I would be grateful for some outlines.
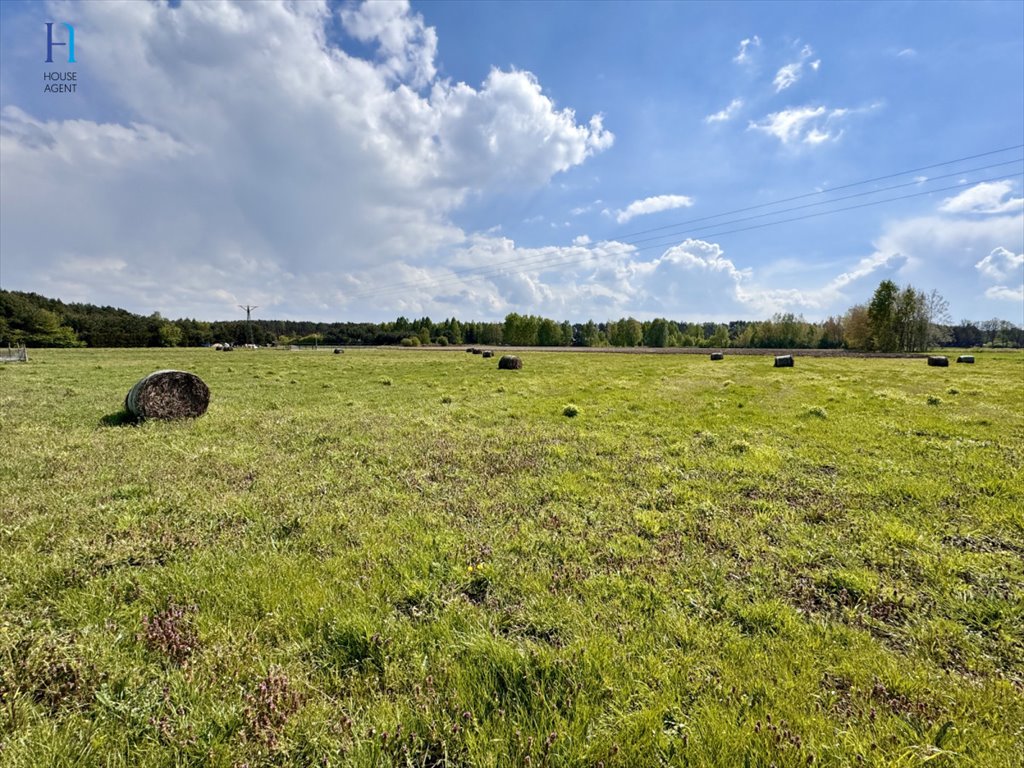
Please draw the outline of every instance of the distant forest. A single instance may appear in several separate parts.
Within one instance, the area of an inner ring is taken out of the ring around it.
[[[436,322],[426,317],[412,320],[402,317],[390,322],[315,322],[254,319],[249,327],[245,320],[208,322],[189,318],[172,320],[155,313],[145,316],[108,306],[64,302],[32,293],[0,290],[0,345],[39,347],[151,347],[204,346],[216,343],[275,345],[402,345],[407,346],[465,344],[535,346],[838,348],[872,351],[920,351],[941,346],[964,347],[1024,347],[1024,329],[1004,320],[950,322],[945,301],[934,291],[928,294],[883,280],[868,304],[852,307],[845,314],[814,323],[792,314],[778,314],[765,321],[734,321],[727,324],[678,322],[661,318],[647,321],[626,318],[605,322],[568,323],[530,315],[510,314],[501,322],[471,322],[451,318]]]

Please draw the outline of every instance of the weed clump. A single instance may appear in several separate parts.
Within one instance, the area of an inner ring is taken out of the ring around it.
[[[280,734],[289,718],[299,710],[300,698],[286,674],[277,668],[272,668],[254,689],[245,695],[245,729],[248,736],[272,749],[277,745]]]
[[[576,417],[579,413],[579,408],[573,404],[569,404],[564,407],[563,412],[562,412],[564,416],[571,418]]]
[[[441,397],[440,402],[443,404],[451,404],[452,402],[452,397],[447,395]]]
[[[933,395],[929,395],[927,398],[927,404],[931,406],[936,406],[941,405],[942,401],[940,397]]]
[[[174,598],[170,597],[164,609],[143,618],[141,638],[147,648],[162,654],[177,666],[184,666],[199,646],[198,634],[194,625],[193,617],[198,609],[196,605],[183,605],[176,603]]]
[[[380,384],[384,386],[391,386],[393,383],[392,379],[388,378],[384,378],[380,379]]]
[[[808,409],[807,415],[822,419],[827,419],[828,415],[826,409],[821,406],[815,406]]]
[[[747,453],[750,449],[750,445],[747,441],[741,440],[735,440],[730,445],[730,449],[733,453],[738,454]]]
[[[61,638],[50,637],[34,645],[27,641],[16,644],[8,653],[9,666],[0,665],[0,704],[9,705],[8,718],[12,726],[16,721],[15,695],[20,691],[27,692],[35,703],[43,706],[53,716],[65,708],[82,709],[92,696],[98,676],[94,667],[78,658],[71,643]]]

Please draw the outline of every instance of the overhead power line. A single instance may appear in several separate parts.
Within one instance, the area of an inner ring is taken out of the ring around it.
[[[957,163],[1012,151],[1024,148],[1024,144],[1016,145],[958,158],[937,163],[838,186],[759,204],[736,209],[716,214],[634,232],[622,235],[624,239],[677,226],[685,225],[759,209],[820,195],[826,195],[838,191],[894,178],[950,165]]]
[[[1000,180],[1004,177],[968,181],[958,184],[869,202],[725,231],[701,234],[707,230],[847,200],[979,171],[1024,162],[1023,158],[964,169],[923,180],[917,179],[903,183],[741,218],[730,221],[721,221],[684,232],[665,232],[691,224],[709,221],[738,213],[747,212],[802,199],[830,194],[842,190],[983,157],[987,157],[1024,147],[1020,144],[1009,147],[959,158],[791,197],[721,213],[639,231],[607,241],[631,245],[669,238],[674,240],[683,237],[714,237],[832,214],[970,186],[981,183]],[[517,274],[587,261],[590,255],[567,259],[561,255],[543,253],[525,258],[520,257],[455,271],[434,280],[413,280],[351,293],[347,299],[367,298],[406,290],[441,287],[470,279],[491,277],[501,274]],[[632,253],[664,247],[669,244],[665,243],[633,249]],[[648,238],[628,240],[634,236],[660,231],[664,234]],[[506,268],[513,264],[519,269],[511,270]],[[1019,176],[1019,172],[1007,176]]]
[[[436,280],[386,286],[359,294],[353,294],[348,298],[369,298],[412,289],[436,288],[464,282],[468,279],[488,278],[504,274],[511,275],[572,265],[584,262],[591,258],[594,249],[587,248],[587,255],[568,258],[562,255],[543,254],[514,262],[521,266],[526,265],[525,269],[509,269],[505,266],[488,265],[488,272],[480,272],[465,276],[445,276]],[[700,234],[702,238],[716,237],[789,223],[936,193],[962,189],[982,183],[1005,180],[1011,177],[1022,176],[1024,172],[1017,172],[923,191],[794,217],[737,228]],[[638,253],[654,249],[669,247],[669,243],[660,243],[632,249],[629,253]],[[671,236],[674,241],[684,234],[679,233]],[[633,244],[617,240],[612,242],[624,245]],[[687,239],[696,235],[686,232]],[[723,222],[720,226],[726,226],[730,222]]]

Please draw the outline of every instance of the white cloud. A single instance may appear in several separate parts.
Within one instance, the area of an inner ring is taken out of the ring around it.
[[[836,141],[844,134],[839,125],[846,117],[880,108],[881,104],[873,104],[867,107],[858,109],[838,108],[830,109],[822,105],[795,107],[768,114],[759,121],[749,121],[748,130],[760,131],[773,136],[785,145],[808,144],[814,146]]]
[[[742,107],[744,103],[742,99],[736,98],[731,101],[725,108],[718,112],[712,114],[705,117],[704,122],[709,124],[717,122],[724,122],[729,120],[735,116]]]
[[[1024,253],[1016,254],[1003,247],[997,247],[974,266],[984,278],[1001,283],[1011,283],[991,286],[985,291],[985,296],[992,299],[1003,300],[1015,300],[1019,302],[1024,300]]]
[[[994,249],[980,261],[975,264],[975,268],[985,276],[996,281],[1004,281],[1016,276],[1024,267],[1024,254],[1015,254],[1011,251],[1001,246]]]
[[[807,139],[808,134],[818,130],[815,126],[823,120],[827,120],[828,111],[824,106],[792,108],[769,114],[759,122],[750,121],[748,129],[762,131],[776,137],[785,145]],[[813,139],[810,143],[816,143]]]
[[[754,34],[751,38],[746,38],[740,41],[738,54],[734,57],[733,61],[740,64],[744,63],[750,60],[750,49],[759,47],[761,44],[760,38]]]
[[[410,13],[408,0],[373,0],[357,5],[343,7],[338,14],[346,31],[361,42],[377,42],[381,61],[380,66],[395,79],[408,82],[416,88],[424,86],[434,78],[436,71],[434,64],[437,46],[437,37],[435,29],[425,25],[422,15]]]
[[[693,199],[687,196],[677,195],[659,195],[632,202],[625,208],[615,212],[616,221],[621,224],[627,222],[637,216],[646,215],[693,205]]]
[[[580,206],[575,207],[570,210],[570,214],[573,216],[578,216],[591,211],[597,206],[602,204],[603,200],[597,199],[590,203]]]
[[[1013,183],[1007,180],[1001,181],[980,183],[958,194],[943,201],[940,210],[949,213],[998,214],[1008,213],[1024,208],[1024,197],[1010,197],[1013,190]]]
[[[909,58],[916,57],[918,52],[912,48],[905,48],[898,52],[896,56]]]
[[[336,316],[341,296],[364,284],[350,275],[381,266],[393,274],[400,262],[415,270],[467,238],[449,218],[469,197],[535,189],[614,143],[600,115],[580,121],[572,110],[555,105],[530,72],[493,70],[478,87],[435,77],[436,33],[403,2],[344,8],[340,21],[355,38],[377,45],[376,61],[364,60],[332,45],[327,35],[333,17],[326,2],[266,2],[237,4],[95,3],[52,6],[55,17],[73,17],[81,39],[116,39],[119,45],[97,46],[79,67],[97,101],[115,102],[118,121],[40,119],[11,104],[2,110],[0,194],[5,287],[22,287],[76,300],[111,302],[139,311],[233,318],[236,303],[255,303],[277,316]],[[61,211],[60,227],[52,226],[54,210]]]
[[[799,79],[801,72],[802,64],[798,62],[785,65],[779,69],[773,81],[777,93],[782,91],[796,83]]]
[[[588,245],[592,242],[589,236],[583,234],[576,237],[573,241],[573,245],[577,245],[582,246]]]
[[[988,298],[998,300],[1009,300],[1019,302],[1024,301],[1024,286],[1019,286],[1016,288],[1011,288],[1007,286],[994,286],[986,289],[985,296]]]
[[[783,66],[778,71],[773,81],[777,94],[793,85],[802,77],[804,64],[806,60],[813,56],[813,51],[810,45],[805,45],[801,51],[799,60]],[[817,71],[821,63],[820,59],[809,63],[812,70]]]

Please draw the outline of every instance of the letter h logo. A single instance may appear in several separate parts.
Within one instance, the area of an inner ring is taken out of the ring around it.
[[[47,54],[46,63],[53,63],[53,47],[66,45],[68,54],[68,63],[75,63],[74,42],[74,29],[72,25],[65,23],[61,24],[68,30],[68,43],[58,42],[53,41],[53,22],[47,22]]]

